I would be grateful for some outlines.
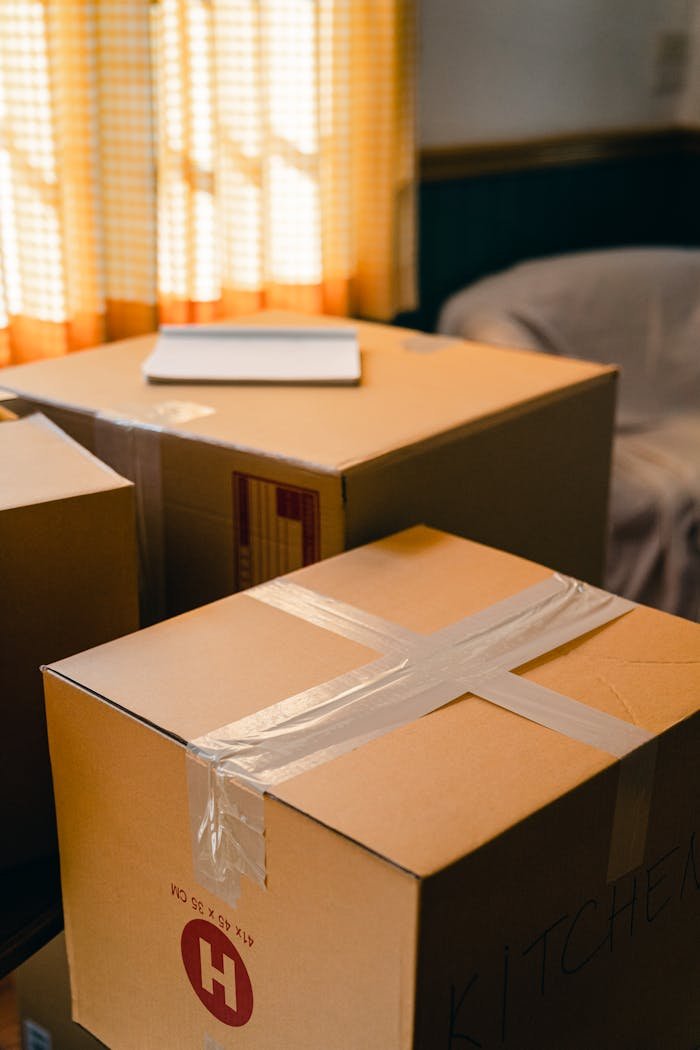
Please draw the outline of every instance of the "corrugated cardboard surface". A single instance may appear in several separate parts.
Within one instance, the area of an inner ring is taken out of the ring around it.
[[[63,434],[43,416],[35,415],[0,427],[0,511],[83,495],[87,492],[106,491],[122,487],[131,488],[130,483],[117,475],[106,465],[98,461],[79,445]]]
[[[603,576],[612,418],[614,410],[614,386],[608,382],[574,390],[571,395],[534,410],[511,414],[467,433],[450,445],[419,446],[400,456],[389,457],[357,467],[346,475],[346,547],[351,547],[421,522],[533,559],[596,584]]]
[[[367,1046],[373,1050],[410,1046],[413,951],[417,884],[415,880],[293,811],[273,803],[268,817],[271,860],[280,874],[273,891],[255,893],[245,908],[236,912],[199,888],[192,870],[184,748],[58,679],[53,680],[60,717],[51,720],[51,753],[59,768],[55,791],[61,829],[62,875],[69,960],[73,976],[74,1018],[112,1048],[166,1046],[175,1050],[204,1046],[207,1035],[224,1047],[328,1047],[357,1050],[357,1020],[368,1026]],[[205,1009],[188,982],[181,954],[181,938],[190,921],[201,919],[222,931],[243,959],[253,987],[254,1013],[246,1025],[237,1029],[224,1025]],[[89,793],[79,788],[79,783],[92,785]],[[99,750],[85,744],[100,741]]]
[[[202,1045],[207,1034],[220,1047],[358,1048],[458,1047],[469,1044],[525,1050],[543,1047],[684,1050],[700,1032],[696,988],[700,854],[692,837],[698,808],[697,742],[700,683],[700,627],[642,608],[530,664],[521,674],[661,736],[645,867],[609,887],[605,881],[619,766],[612,757],[469,696],[279,786],[266,801],[267,892],[244,880],[242,898],[235,910],[198,887],[190,851],[184,741],[373,659],[376,653],[241,594],[57,665],[47,677],[51,746],[55,768],[69,949],[74,971],[77,1019],[115,1048],[163,1044],[174,1047]],[[416,529],[292,574],[294,581],[416,631],[429,633],[546,577],[547,569],[431,530]],[[180,957],[179,939],[190,919],[225,923],[255,990],[254,1014],[239,1029],[215,1020],[193,993]],[[606,935],[605,921],[622,931],[630,910],[609,919],[635,884],[637,917],[646,932],[630,945],[628,929],[589,966],[579,965]],[[550,937],[559,970],[540,988],[542,943],[536,937],[565,914]],[[638,1015],[612,1008],[655,980],[656,999]],[[658,883],[673,858],[674,906],[664,904],[668,885]],[[510,964],[506,1018],[501,1018],[505,957]]]
[[[153,620],[194,606],[421,520],[549,563],[593,581],[602,574],[615,379],[615,370],[597,365],[427,336],[396,327],[357,323],[364,377],[356,388],[147,385],[139,370],[156,337],[143,337],[54,360],[4,370],[2,383],[41,407],[87,447],[137,483],[146,617]],[[238,483],[245,484],[258,522],[246,544],[234,494]],[[306,316],[262,312],[249,320],[259,323],[311,323]],[[174,418],[172,408],[192,405],[207,412],[185,421]],[[304,517],[283,511],[301,497],[312,508]],[[312,543],[303,526],[318,535]]]
[[[700,839],[698,835],[700,719],[697,715],[667,731],[660,741],[645,858],[640,867],[611,883],[606,882],[603,864],[610,828],[608,816],[617,781],[615,769],[585,784],[423,884],[421,903],[422,939],[417,981],[416,1048],[449,1047],[454,1050],[477,1043],[486,1048],[590,1050],[597,1047],[618,1050],[695,1050],[700,1036],[700,965],[697,948],[700,938]],[[531,764],[529,776],[538,776],[539,764]]]
[[[44,419],[31,417],[0,424],[0,578],[2,585],[0,616],[3,737],[0,771],[0,801],[3,836],[0,866],[9,866],[51,853],[56,847],[40,669],[40,665],[137,629],[138,619],[133,486],[100,463]]]
[[[362,353],[363,380],[360,386],[352,389],[197,385],[174,385],[164,389],[144,382],[139,367],[155,343],[155,335],[132,339],[95,350],[3,370],[3,387],[34,400],[88,412],[118,412],[128,418],[131,410],[175,400],[204,404],[215,409],[215,413],[178,425],[173,429],[224,444],[326,470],[339,471],[358,463],[513,410],[521,411],[530,403],[565,396],[573,385],[605,382],[614,368],[527,352],[504,350],[456,340],[449,345],[439,338],[432,353],[430,340],[406,329],[356,322]],[[309,323],[307,316],[267,312],[241,319],[247,323]]]

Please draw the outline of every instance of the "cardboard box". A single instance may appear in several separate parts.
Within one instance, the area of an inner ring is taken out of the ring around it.
[[[459,1050],[472,1045],[495,1050],[688,1050],[700,1042],[700,842],[697,837],[700,670],[700,626],[584,588],[519,558],[424,528],[414,528],[55,665],[46,672],[47,706],[58,812],[67,939],[75,1019],[116,1050],[157,1046],[241,1050]],[[506,679],[540,719],[569,727],[552,729],[463,691],[468,680],[476,693],[497,689],[502,661],[528,663]],[[263,800],[232,764],[269,783]],[[375,717],[397,727],[368,740]],[[567,615],[572,640],[553,649]],[[582,742],[591,723],[605,747]],[[609,624],[578,611],[591,602]],[[418,718],[417,699],[439,708]],[[284,710],[285,730],[271,728]]]
[[[13,977],[21,1026],[24,1050],[99,1050],[104,1045],[71,1020],[71,997],[64,934],[59,934],[13,973]]]
[[[147,385],[140,365],[154,347],[155,335],[3,371],[1,384],[39,407],[80,442],[137,484],[145,589],[144,615],[149,621],[193,607],[416,523],[427,523],[538,560],[594,582],[602,574],[615,383],[614,368],[540,354],[489,347],[382,325],[357,323],[362,360],[362,382],[357,388]],[[313,317],[263,312],[248,322],[310,325]]]
[[[40,415],[0,423],[0,663],[2,670],[2,743],[0,747],[0,823],[3,839],[0,854],[0,869],[54,853],[56,844],[40,665],[67,656],[138,628],[137,568],[133,486],[97,460]]]

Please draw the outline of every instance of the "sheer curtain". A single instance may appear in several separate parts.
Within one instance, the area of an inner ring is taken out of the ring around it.
[[[414,304],[414,10],[409,0],[120,0],[4,0],[0,5],[0,362],[53,355],[153,328],[158,320],[203,321],[265,306],[386,318]]]

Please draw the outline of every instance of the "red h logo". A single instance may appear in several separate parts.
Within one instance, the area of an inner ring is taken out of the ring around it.
[[[187,975],[196,994],[205,1007],[222,1023],[236,1027],[244,1026],[251,1017],[253,1008],[253,994],[250,979],[242,959],[228,937],[214,925],[202,919],[196,919],[189,922],[184,928],[181,939],[181,952]]]

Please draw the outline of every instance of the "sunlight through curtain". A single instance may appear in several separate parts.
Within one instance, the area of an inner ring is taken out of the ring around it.
[[[152,328],[156,320],[155,195],[147,7],[141,2],[86,3],[76,0],[41,3],[36,0],[4,0],[0,5],[0,325],[4,360],[18,361],[60,354],[110,338]]]
[[[2,0],[0,7],[0,361],[23,361],[153,329],[158,320],[203,321],[266,306],[386,318],[414,304],[414,12],[411,0],[160,0],[149,5],[142,0]]]

